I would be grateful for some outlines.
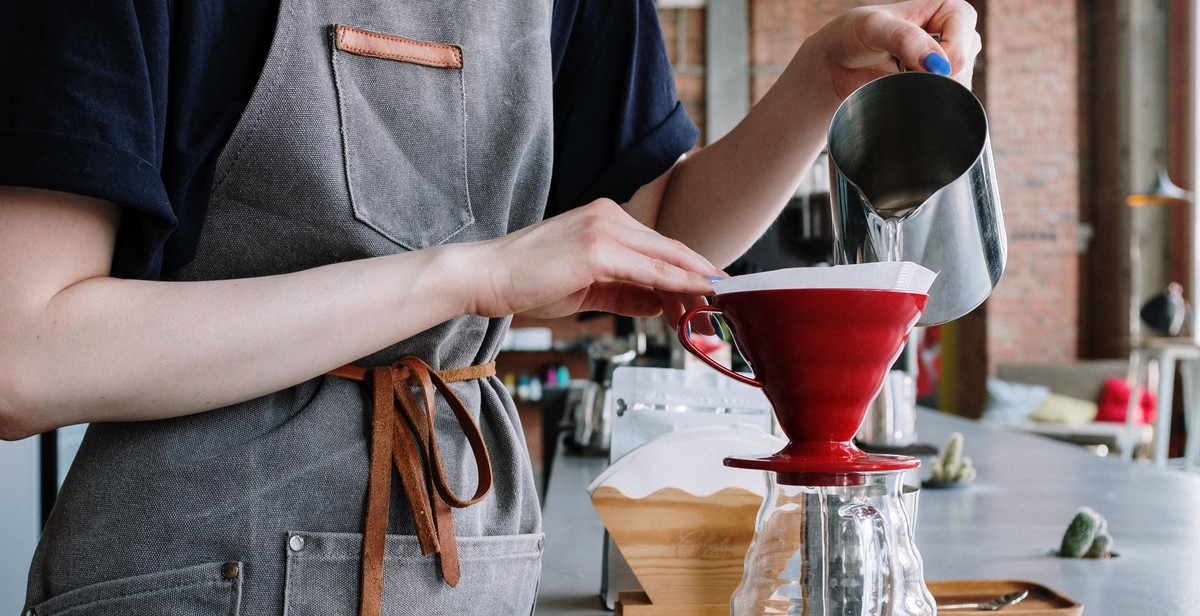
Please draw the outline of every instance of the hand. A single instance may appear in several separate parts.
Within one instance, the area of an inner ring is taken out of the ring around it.
[[[699,254],[639,223],[614,202],[603,199],[497,239],[466,246],[481,252],[470,257],[479,268],[470,313],[491,317],[518,313],[541,318],[559,317],[587,310],[605,311],[627,316],[650,317],[665,313],[673,323],[690,307],[704,303],[703,296],[713,293],[708,277],[725,275]]]
[[[852,9],[828,24],[809,39],[802,48],[802,54],[808,53],[817,83],[827,83],[833,96],[840,101],[860,86],[874,79],[897,71],[897,58],[907,69],[945,74],[970,87],[975,58],[981,49],[980,35],[975,31],[977,19],[976,11],[963,0],[910,0],[896,4]],[[940,44],[929,33],[941,33]]]

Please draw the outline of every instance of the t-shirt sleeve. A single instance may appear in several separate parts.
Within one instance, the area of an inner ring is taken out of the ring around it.
[[[0,184],[57,190],[110,200],[124,207],[113,273],[130,277],[156,276],[163,243],[176,222],[160,173],[166,119],[167,71],[170,24],[167,1],[112,0],[103,2],[0,2],[0,109]]]
[[[605,196],[619,202],[627,201],[637,189],[660,175],[695,144],[699,132],[678,99],[655,6],[652,0],[556,0],[552,39],[554,60],[555,150],[554,170],[547,210],[548,217]]]

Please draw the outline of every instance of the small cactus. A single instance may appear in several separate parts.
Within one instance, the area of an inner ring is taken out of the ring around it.
[[[1097,559],[1106,558],[1111,554],[1112,536],[1107,532],[1101,532],[1093,540],[1092,544],[1087,551],[1083,554],[1083,558]]]
[[[942,456],[933,460],[930,465],[931,469],[930,481],[941,483],[965,483],[976,479],[976,471],[970,458],[962,455],[963,445],[963,434],[954,431],[950,436]]]
[[[1107,528],[1107,522],[1103,516],[1089,507],[1081,507],[1070,523],[1063,537],[1058,556],[1072,558],[1107,558],[1111,552],[1113,539]]]

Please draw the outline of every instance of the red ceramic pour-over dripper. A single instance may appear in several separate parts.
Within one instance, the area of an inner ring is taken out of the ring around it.
[[[763,389],[789,442],[781,451],[767,457],[731,457],[724,460],[728,466],[777,472],[781,482],[796,485],[847,485],[859,483],[861,474],[915,468],[920,460],[906,456],[867,454],[851,442],[866,414],[867,407],[878,391],[928,300],[925,294],[869,289],[776,289],[734,292],[716,295],[712,305],[693,308],[684,315],[678,328],[680,341],[689,352],[731,378]],[[754,375],[750,378],[720,365],[695,347],[689,336],[691,321],[696,315],[708,312],[721,314]]]

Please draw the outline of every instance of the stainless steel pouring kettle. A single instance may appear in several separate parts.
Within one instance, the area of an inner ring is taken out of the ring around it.
[[[903,72],[876,79],[853,92],[836,111],[829,130],[831,197],[835,262],[856,263],[895,260],[912,261],[938,273],[919,325],[934,325],[962,317],[983,302],[997,285],[1006,263],[1007,245],[984,108],[970,90],[952,79],[928,73]]]

